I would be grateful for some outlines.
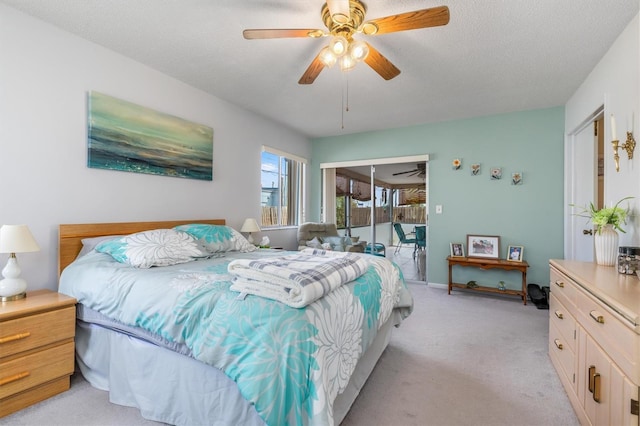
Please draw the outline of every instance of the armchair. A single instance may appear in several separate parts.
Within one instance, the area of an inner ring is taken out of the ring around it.
[[[307,222],[300,225],[297,232],[298,246],[298,251],[309,247],[329,249],[336,251],[363,252],[366,242],[357,240],[356,237],[339,236],[336,225],[332,223],[323,223]]]

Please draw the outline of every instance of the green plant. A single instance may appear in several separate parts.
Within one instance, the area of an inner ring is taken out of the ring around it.
[[[621,227],[621,225],[626,223],[626,219],[628,214],[628,210],[618,206],[624,201],[635,197],[628,196],[620,200],[612,207],[605,207],[599,210],[591,202],[589,208],[583,208],[582,212],[576,213],[577,216],[586,217],[590,219],[599,234],[601,233],[601,229],[606,225],[612,225],[617,230],[623,233],[626,233]]]

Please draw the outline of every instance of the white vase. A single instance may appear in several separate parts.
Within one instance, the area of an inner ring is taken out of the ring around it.
[[[616,264],[618,247],[618,234],[613,227],[613,225],[605,225],[600,230],[595,232],[594,238],[595,246],[596,263],[600,265],[609,266],[613,266]]]

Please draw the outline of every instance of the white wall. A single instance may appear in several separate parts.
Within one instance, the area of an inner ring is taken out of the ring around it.
[[[239,229],[245,217],[260,215],[260,150],[263,143],[306,158],[310,158],[311,142],[300,134],[189,86],[141,64],[0,4],[0,179],[1,185],[0,224],[28,224],[41,248],[41,252],[18,255],[29,289],[57,288],[57,224],[201,218],[226,218],[229,225]],[[95,90],[125,100],[212,127],[214,131],[213,182],[93,169],[87,168],[87,91]],[[295,240],[295,234],[290,230],[279,235],[276,231],[268,234],[275,245],[283,245],[288,239]],[[0,267],[5,263],[6,255],[0,255]]]
[[[604,104],[605,122],[605,182],[604,197],[606,202],[616,201],[627,196],[637,197],[633,201],[635,216],[629,219],[633,222],[626,226],[627,234],[620,234],[620,245],[640,245],[639,228],[640,230],[640,203],[640,145],[636,148],[633,160],[628,160],[626,151],[620,149],[620,172],[615,171],[611,141],[610,117],[612,113],[616,118],[618,139],[623,143],[626,136],[625,131],[633,131],[635,139],[640,143],[640,65],[640,19],[637,15],[624,30],[606,54],[567,103],[565,110],[565,132],[569,133],[575,130],[583,121]]]

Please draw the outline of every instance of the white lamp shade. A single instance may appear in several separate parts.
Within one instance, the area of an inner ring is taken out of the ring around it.
[[[242,228],[241,227],[241,232],[251,233],[254,232],[260,232],[260,228],[257,222],[254,218],[247,218],[244,222]]]
[[[19,253],[40,251],[40,248],[26,225],[3,225],[0,229],[0,253]]]

